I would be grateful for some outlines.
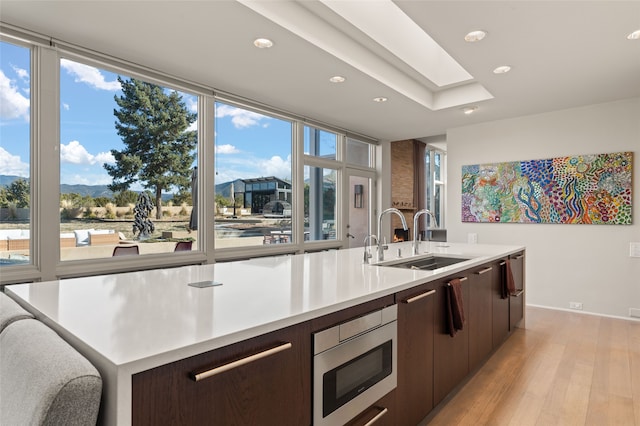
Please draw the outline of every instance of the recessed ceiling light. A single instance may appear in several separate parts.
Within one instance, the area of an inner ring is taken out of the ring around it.
[[[627,36],[627,39],[632,40],[636,40],[640,39],[640,30],[635,30],[637,31],[634,31]]]
[[[493,72],[493,73],[498,74],[503,74],[509,72],[511,69],[511,67],[506,65],[502,66],[500,66],[494,69]]]
[[[468,42],[476,42],[482,40],[488,34],[484,31],[482,30],[474,30],[465,35],[464,40]]]
[[[254,45],[259,48],[263,49],[264,48],[269,48],[273,46],[273,42],[270,40],[266,38],[259,38],[255,40],[254,41]]]
[[[468,106],[461,109],[463,110],[464,114],[469,115],[475,112],[478,108],[477,106]]]
[[[386,97],[377,97],[372,99],[374,100],[372,101],[380,103],[385,102],[388,100]]]
[[[330,78],[329,81],[333,83],[341,83],[345,81],[346,79],[346,78],[342,76],[337,75]]]

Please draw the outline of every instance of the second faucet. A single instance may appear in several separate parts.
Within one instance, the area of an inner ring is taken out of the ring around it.
[[[397,214],[400,218],[404,229],[406,232],[408,229],[407,224],[403,214],[396,208],[388,208],[380,213],[378,220],[377,236],[378,240],[377,261],[384,261],[384,251],[387,247],[383,242],[381,235],[382,222],[383,216],[389,213],[393,213]]]

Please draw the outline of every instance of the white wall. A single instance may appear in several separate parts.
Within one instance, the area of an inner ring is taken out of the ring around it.
[[[526,281],[527,285],[527,304],[569,309],[569,302],[583,302],[584,311],[629,318],[629,308],[640,308],[640,258],[629,258],[629,242],[640,242],[640,156],[640,98],[625,100],[451,129],[447,132],[448,170],[448,184],[447,224],[449,241],[466,242],[468,233],[477,233],[479,243],[521,244],[527,247]],[[634,151],[633,193],[633,225],[493,224],[461,223],[461,169],[463,165],[539,159],[582,154],[596,154],[623,151]]]

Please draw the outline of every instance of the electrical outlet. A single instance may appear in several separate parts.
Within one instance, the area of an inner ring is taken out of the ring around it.
[[[476,244],[477,242],[477,234],[475,233],[468,233],[468,244]]]
[[[581,310],[583,309],[583,304],[580,302],[570,302],[569,305],[570,309]]]
[[[640,242],[631,242],[630,245],[630,252],[629,256],[632,257],[640,257]]]

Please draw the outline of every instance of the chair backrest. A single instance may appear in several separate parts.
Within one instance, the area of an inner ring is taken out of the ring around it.
[[[112,256],[138,255],[139,253],[139,249],[137,245],[134,245],[130,246],[117,246],[114,248]]]
[[[0,425],[96,425],[102,390],[102,379],[94,366],[51,329],[36,319],[26,319],[9,324],[0,335],[0,416]]]
[[[10,324],[15,321],[23,319],[34,319],[33,315],[24,309],[16,302],[4,293],[0,292],[0,333]]]
[[[174,252],[183,251],[191,251],[192,249],[192,241],[179,241],[178,243],[177,241],[175,248],[174,247]]]

